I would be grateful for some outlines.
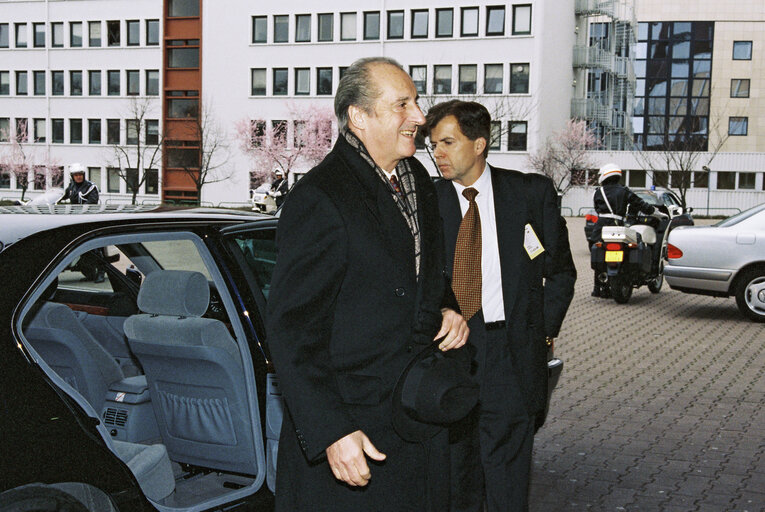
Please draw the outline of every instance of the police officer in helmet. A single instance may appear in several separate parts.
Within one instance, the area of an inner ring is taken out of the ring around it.
[[[620,184],[622,170],[617,164],[609,163],[599,168],[598,181],[600,185],[596,190],[593,197],[594,207],[598,216],[598,220],[593,231],[591,242],[596,242],[600,239],[603,226],[625,225],[627,210],[629,206],[647,215],[667,218],[666,214],[660,212],[653,206],[644,201],[627,187]],[[597,270],[594,276],[594,285],[592,296],[606,298],[610,297],[610,291],[607,284],[599,282]]]
[[[74,163],[69,166],[71,181],[64,193],[62,200],[67,200],[72,204],[98,204],[99,200],[99,194],[98,189],[95,184],[85,179],[85,169],[83,165],[78,163]]]

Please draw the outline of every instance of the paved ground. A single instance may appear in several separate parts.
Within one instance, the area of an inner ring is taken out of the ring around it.
[[[532,512],[591,510],[596,511],[722,511],[765,511],[765,325],[748,321],[738,311],[733,300],[682,294],[666,287],[656,296],[644,287],[635,291],[628,305],[590,297],[592,280],[582,218],[570,218],[569,223],[570,238],[579,276],[576,292],[555,351],[565,362],[563,374],[556,390],[547,423],[536,438],[532,487]]]

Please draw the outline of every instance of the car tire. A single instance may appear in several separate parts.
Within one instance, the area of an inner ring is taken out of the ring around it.
[[[0,494],[0,512],[90,512],[83,504],[71,495],[58,489],[42,485],[29,485]]]
[[[765,267],[755,267],[745,271],[737,278],[738,282],[735,294],[737,306],[742,313],[748,318],[756,322],[765,322]]]
[[[628,279],[622,278],[616,278],[611,280],[610,281],[610,287],[611,295],[618,304],[626,304],[632,296],[632,286]]]

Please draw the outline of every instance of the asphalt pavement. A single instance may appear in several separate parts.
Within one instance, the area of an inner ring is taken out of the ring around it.
[[[582,218],[569,218],[569,236],[578,273],[576,292],[556,346],[556,355],[564,360],[564,370],[553,397],[547,423],[536,436],[530,510],[537,512],[590,510],[594,511],[725,512],[765,512],[765,325],[746,320],[736,307],[735,300],[692,295],[670,290],[666,283],[659,294],[651,294],[645,286],[635,291],[628,305],[591,297],[592,277]]]

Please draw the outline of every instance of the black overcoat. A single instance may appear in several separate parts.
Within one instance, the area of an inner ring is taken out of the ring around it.
[[[394,431],[391,424],[391,395],[397,379],[412,357],[433,339],[441,325],[441,306],[458,307],[445,278],[442,234],[435,189],[425,169],[414,159],[409,159],[416,181],[420,229],[422,234],[420,279],[416,274],[413,237],[386,184],[341,135],[331,153],[293,187],[282,210],[277,236],[278,256],[269,294],[268,341],[288,411],[281,433],[277,470],[276,495],[277,511],[405,511],[447,510],[448,500],[448,455],[445,431],[426,443],[406,443]],[[367,487],[352,488],[335,480],[326,461],[325,449],[335,441],[360,428],[387,457],[383,463],[370,462],[372,478]]]
[[[556,337],[573,296],[576,273],[570,249],[565,221],[560,215],[557,205],[557,194],[551,180],[539,174],[529,174],[491,167],[506,327],[515,374],[524,396],[529,414],[533,416],[544,412],[547,396],[547,355],[546,336]],[[436,183],[443,223],[448,275],[452,272],[456,239],[462,217],[456,190],[450,181],[442,180]],[[546,251],[532,260],[524,248],[524,228],[528,222],[532,227]]]

